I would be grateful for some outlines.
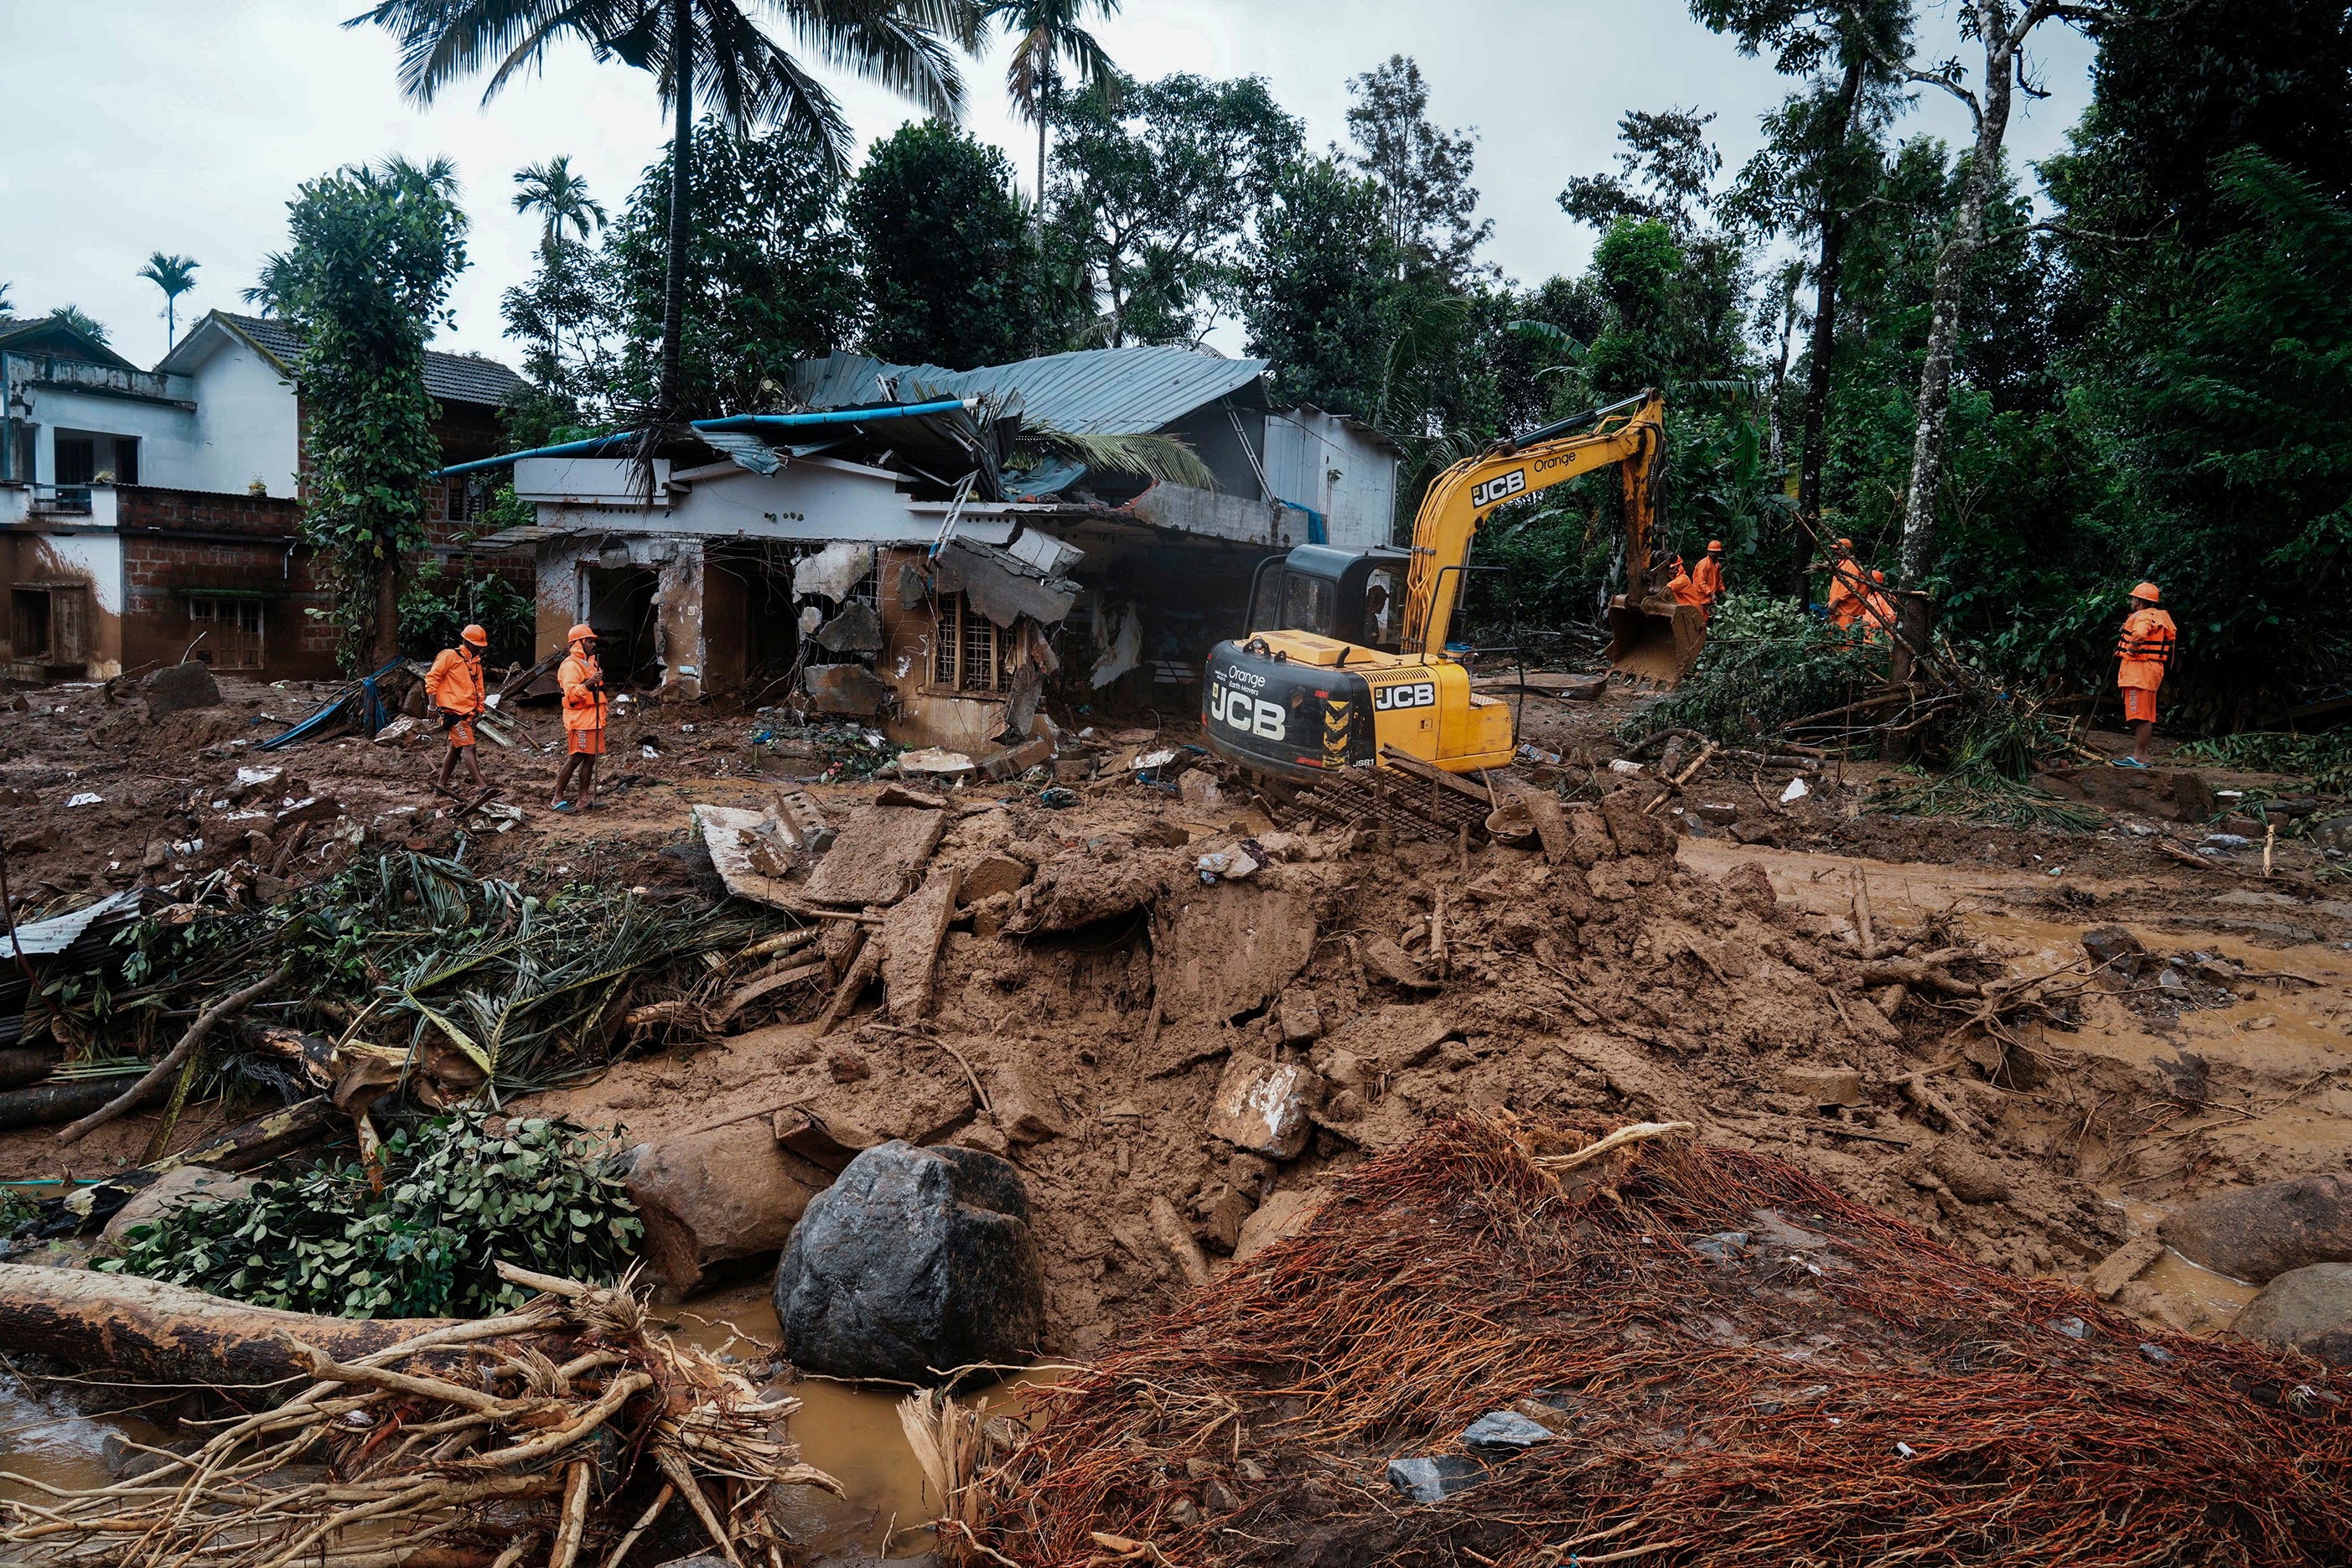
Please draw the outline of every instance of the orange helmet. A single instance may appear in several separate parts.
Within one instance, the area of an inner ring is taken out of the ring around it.
[[[1841,538],[1835,540],[1836,549],[1851,551],[1853,547],[1852,539],[1848,538]]]
[[[1709,553],[1721,553],[1725,548],[1723,542],[1719,539],[1711,539],[1706,547]]]
[[[2159,601],[2159,591],[2157,585],[2151,581],[2142,581],[2132,590],[2130,597],[2135,600],[2141,600],[2152,604]]]
[[[1886,580],[1883,570],[1874,569],[1870,574],[1872,580],[1878,584],[1884,584]]]
[[[488,641],[488,635],[485,628],[478,624],[468,624],[462,631],[460,634],[462,641],[478,648],[486,648]]]
[[[592,627],[585,623],[575,623],[569,631],[566,638],[567,643],[575,643],[583,640],[594,640],[597,634]]]

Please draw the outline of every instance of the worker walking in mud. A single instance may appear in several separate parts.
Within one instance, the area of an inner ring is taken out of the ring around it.
[[[565,812],[576,809],[567,799],[568,788],[577,775],[577,810],[592,809],[596,758],[604,752],[608,706],[604,678],[596,655],[597,639],[590,625],[573,624],[568,634],[569,653],[558,671],[567,742],[567,757],[556,783],[551,809]]]
[[[2158,608],[2159,590],[2152,581],[2142,581],[2131,592],[2132,610],[2122,627],[2116,651],[2119,665],[2117,680],[2124,702],[2125,716],[2135,739],[2131,756],[2113,759],[2113,766],[2145,768],[2150,765],[2149,751],[2157,712],[2157,695],[2177,646],[2177,627],[2168,612]]]
[[[1703,600],[1703,608],[1711,619],[1712,609],[1725,597],[1727,585],[1723,566],[1725,547],[1721,539],[1710,539],[1706,551],[1692,575],[1692,579]]]
[[[487,709],[483,655],[488,640],[486,629],[478,624],[467,624],[461,632],[458,646],[439,652],[425,681],[426,699],[447,736],[448,745],[435,787],[446,793],[457,761],[463,756],[476,789],[488,789],[478,762],[475,721]]]

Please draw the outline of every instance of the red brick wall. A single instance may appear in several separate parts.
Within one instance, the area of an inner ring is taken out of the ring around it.
[[[320,583],[310,549],[299,542],[300,504],[292,500],[133,486],[117,491],[124,562],[123,664],[127,670],[147,663],[176,663],[196,632],[189,619],[187,589],[239,589],[264,592],[265,679],[321,679],[334,675],[335,632],[331,622],[303,612],[331,607],[331,596]]]

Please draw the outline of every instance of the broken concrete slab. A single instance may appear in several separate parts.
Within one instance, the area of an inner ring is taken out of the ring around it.
[[[843,716],[870,716],[878,713],[892,689],[864,664],[811,664],[803,671],[803,685],[816,712]]]
[[[814,639],[820,647],[835,653],[868,653],[879,652],[884,644],[882,624],[874,609],[862,601],[853,600],[835,617],[821,626]]]
[[[2142,1237],[2128,1241],[2110,1254],[2093,1269],[2087,1284],[2091,1292],[2103,1300],[2111,1300],[2155,1262],[2166,1250],[2163,1242],[2156,1237]]]
[[[942,596],[961,592],[972,609],[998,626],[1009,628],[1024,615],[1050,627],[1065,619],[1082,591],[1076,582],[1042,574],[1007,550],[960,538],[948,540],[934,561],[934,588]]]
[[[1235,1054],[1228,1062],[1217,1086],[1206,1121],[1208,1134],[1244,1151],[1276,1161],[1291,1160],[1303,1151],[1313,1130],[1310,1117],[1319,1101],[1321,1084],[1317,1075],[1306,1066]]]
[[[817,597],[841,602],[847,600],[861,581],[872,571],[876,557],[874,545],[838,540],[794,563],[793,584],[794,598]]]
[[[964,873],[960,884],[960,899],[966,907],[1002,894],[1012,894],[1027,885],[1035,874],[1035,868],[1026,862],[1008,854],[992,852]]]
[[[858,810],[842,826],[834,847],[815,867],[803,889],[803,897],[814,903],[841,905],[890,905],[906,896],[935,851],[945,831],[948,814],[937,810],[877,804]]]
[[[794,890],[787,880],[800,870],[804,859],[784,837],[772,812],[697,803],[691,809],[692,818],[709,853],[713,866],[730,894],[773,906],[786,906]]]
[[[1265,1007],[1300,973],[1313,955],[1318,935],[1314,903],[1306,894],[1270,884],[1263,877],[1204,886],[1191,879],[1154,906],[1151,931],[1155,994],[1164,1021],[1223,1023]]]
[[[935,1002],[938,960],[949,925],[956,912],[960,869],[950,865],[931,869],[919,891],[897,904],[887,915],[879,937],[885,948],[880,972],[889,1018],[902,1025],[914,1022],[929,1015]]]

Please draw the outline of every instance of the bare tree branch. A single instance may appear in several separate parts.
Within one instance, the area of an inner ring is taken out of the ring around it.
[[[1969,110],[1974,124],[1982,124],[1982,108],[1975,93],[1961,85],[1958,79],[1963,68],[1957,57],[1944,61],[1940,74],[1918,69],[1910,63],[1889,55],[1873,35],[1855,7],[1850,3],[1841,6],[1853,35],[1876,64],[1896,79],[1934,87],[1952,95]]]

